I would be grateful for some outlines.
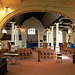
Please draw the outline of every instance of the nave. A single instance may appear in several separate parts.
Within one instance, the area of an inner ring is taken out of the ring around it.
[[[0,75],[75,75],[75,0],[0,0]]]

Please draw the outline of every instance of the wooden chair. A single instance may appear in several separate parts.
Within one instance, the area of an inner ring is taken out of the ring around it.
[[[46,51],[44,51],[43,54],[44,54],[44,58],[46,58]]]
[[[47,53],[47,58],[51,58],[51,52],[49,50]]]
[[[44,57],[43,56],[43,53],[41,49],[42,48],[38,48],[37,52],[38,51],[40,51],[40,58]]]
[[[57,54],[57,63],[59,59],[60,60],[61,60],[62,63],[62,54]]]
[[[23,54],[21,50],[19,53],[19,58],[22,59],[22,54]]]
[[[27,58],[27,54],[25,50],[23,52],[23,59],[26,58]]]

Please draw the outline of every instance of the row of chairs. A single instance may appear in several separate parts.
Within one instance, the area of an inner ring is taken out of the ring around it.
[[[49,51],[41,51],[40,53],[40,57],[43,58],[53,58],[53,52]]]
[[[19,53],[19,58],[21,59],[24,58],[22,59],[27,58],[31,58],[32,56],[32,49],[28,48],[20,48],[22,49],[17,49],[19,50],[15,51]]]
[[[38,48],[36,49],[38,53],[39,50],[40,52],[40,57],[43,58],[54,58],[55,56],[55,52],[50,49],[42,48]]]
[[[62,48],[61,51],[62,53],[71,57],[71,55],[72,57],[74,53],[75,55],[75,49],[69,48]]]

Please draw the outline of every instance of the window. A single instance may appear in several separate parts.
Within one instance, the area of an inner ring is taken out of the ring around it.
[[[29,30],[28,28],[28,35],[35,35],[35,29],[34,28],[30,28]]]
[[[51,33],[52,35],[51,31],[48,32],[47,30],[47,44],[49,42],[50,44],[51,40]]]
[[[69,28],[68,33],[71,33],[71,29],[70,30]]]
[[[59,36],[58,34],[59,38],[59,43],[63,43],[63,35],[62,31],[59,31]]]

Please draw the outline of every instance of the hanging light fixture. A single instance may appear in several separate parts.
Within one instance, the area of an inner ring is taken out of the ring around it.
[[[4,29],[6,28],[3,28],[2,33],[6,33],[8,32]]]

